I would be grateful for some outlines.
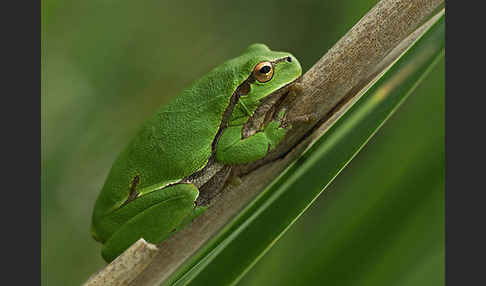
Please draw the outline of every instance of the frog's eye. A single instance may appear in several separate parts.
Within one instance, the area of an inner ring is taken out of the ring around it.
[[[253,73],[255,78],[260,82],[266,82],[272,79],[274,72],[273,66],[271,62],[264,61],[266,62],[261,62],[257,64],[254,68]]]

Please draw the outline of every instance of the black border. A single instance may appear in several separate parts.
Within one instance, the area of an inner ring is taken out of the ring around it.
[[[41,212],[40,197],[39,155],[40,149],[37,143],[41,137],[41,131],[38,121],[41,116],[41,98],[39,94],[40,77],[39,66],[40,51],[38,49],[41,38],[38,25],[42,22],[38,8],[43,3],[28,5],[24,2],[13,1],[2,3],[2,16],[1,20],[2,32],[1,44],[2,52],[2,118],[2,181],[2,228],[3,248],[7,256],[5,260],[8,271],[4,271],[4,281],[12,280],[16,282],[7,284],[27,284],[26,281],[37,283],[38,279],[34,273],[38,273],[39,246],[33,240],[38,229],[39,216]]]
[[[483,137],[486,129],[484,125],[486,104],[482,104],[485,89],[480,86],[484,80],[483,61],[478,59],[484,58],[484,49],[482,45],[484,30],[482,8],[475,9],[459,1],[446,1],[446,136],[445,140],[446,152],[446,204],[445,208],[446,216],[446,285],[486,285],[484,259],[486,238],[484,234],[486,202],[485,195],[486,189],[484,179],[486,175],[483,161],[486,157],[484,155],[485,143]],[[479,15],[474,15],[476,10]]]

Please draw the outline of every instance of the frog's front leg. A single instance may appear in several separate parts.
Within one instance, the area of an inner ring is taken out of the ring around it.
[[[252,162],[262,158],[271,150],[273,150],[284,137],[287,130],[280,127],[280,122],[276,121],[272,121],[262,130],[246,138],[242,138],[242,130],[243,126],[238,126],[228,127],[223,133],[218,143],[216,150],[216,160],[226,164],[244,164]]]
[[[151,243],[159,243],[164,240],[174,232],[182,227],[205,210],[203,207],[195,207],[195,202],[199,193],[197,187],[192,184],[176,184],[157,190],[155,190],[132,201],[106,216],[102,221],[107,231],[111,231],[109,238],[104,244],[102,251],[102,255],[105,260],[110,262],[139,239],[142,238]]]

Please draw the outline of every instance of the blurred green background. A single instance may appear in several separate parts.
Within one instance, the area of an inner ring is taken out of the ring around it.
[[[94,202],[115,157],[146,118],[185,86],[225,60],[239,54],[251,43],[262,42],[277,50],[290,51],[299,59],[305,72],[378,1],[309,1],[221,1],[113,1],[105,0],[70,1],[44,0],[43,4],[43,36],[42,143],[42,222],[41,259],[42,285],[79,285],[105,264],[100,255],[100,245],[91,238],[89,228]],[[444,285],[444,63],[443,59],[398,111],[336,179],[327,190],[241,281],[239,285]]]

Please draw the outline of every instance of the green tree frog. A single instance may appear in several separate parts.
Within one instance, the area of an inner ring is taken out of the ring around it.
[[[302,71],[299,62],[290,53],[273,51],[263,44],[252,44],[242,54],[215,68],[181,92],[181,94],[168,104],[160,108],[141,128],[135,137],[118,156],[111,169],[96,202],[93,213],[91,231],[94,238],[103,243],[102,256],[106,261],[110,262],[141,237],[152,243],[160,243],[204,211],[206,207],[196,205],[195,202],[199,195],[198,187],[190,179],[195,178],[214,162],[226,165],[234,165],[250,163],[262,158],[278,144],[286,134],[286,130],[277,119],[272,121],[250,136],[242,137],[243,127],[259,106],[264,98],[276,91],[290,84],[300,77]]]

